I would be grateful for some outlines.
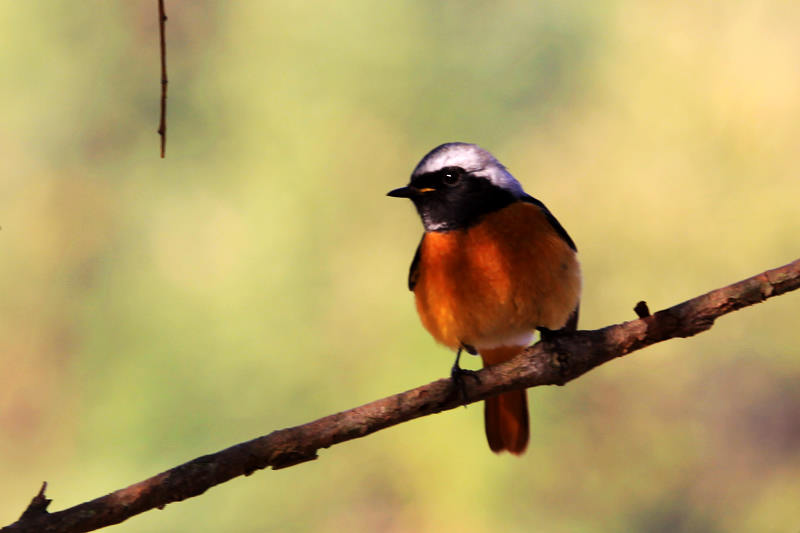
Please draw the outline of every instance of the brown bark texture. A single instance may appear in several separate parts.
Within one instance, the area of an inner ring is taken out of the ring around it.
[[[49,503],[44,494],[45,484],[17,522],[0,529],[0,533],[25,532],[86,532],[121,522],[139,513],[202,494],[213,486],[267,467],[278,469],[315,459],[319,450],[349,440],[365,436],[393,425],[460,406],[464,401],[447,378],[295,427],[280,430],[195,459],[125,488],[61,511],[51,513],[46,510]],[[512,360],[481,370],[478,374],[479,380],[465,380],[468,403],[476,402],[505,391],[543,385],[562,385],[606,362],[667,339],[692,336],[709,329],[720,316],[800,287],[800,258],[790,263],[652,314],[641,301],[637,306],[638,319],[595,330],[568,333],[534,345]]]

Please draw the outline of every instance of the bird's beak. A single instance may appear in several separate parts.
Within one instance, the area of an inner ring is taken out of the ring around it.
[[[414,187],[410,186],[398,188],[387,193],[387,196],[401,198],[411,198],[418,195],[420,191]]]

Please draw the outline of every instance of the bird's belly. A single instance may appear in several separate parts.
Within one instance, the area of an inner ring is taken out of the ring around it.
[[[557,329],[563,326],[577,305],[580,291],[580,271],[574,251],[554,232],[535,205],[515,204],[487,217],[479,224],[468,229],[426,233],[420,252],[419,278],[414,290],[417,309],[425,327],[437,341],[454,349],[465,344],[478,348],[529,344],[537,327]]]

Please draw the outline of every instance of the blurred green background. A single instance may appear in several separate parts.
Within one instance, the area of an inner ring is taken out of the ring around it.
[[[517,2],[167,2],[169,87],[167,159],[158,159],[159,80],[156,1],[89,0],[78,3],[0,2],[0,122],[0,524],[13,522],[45,479],[56,511],[117,489],[198,456],[285,426],[295,425],[446,376],[453,358],[418,323],[405,275],[422,228],[409,202],[387,199],[384,192],[405,183],[418,158],[439,142],[475,141],[497,154],[531,193],[546,202],[577,242],[585,276],[581,327],[594,328],[634,318],[633,304],[644,298],[653,311],[790,261],[800,255],[800,4],[791,0],[723,2],[561,1]],[[235,480],[191,500],[133,518],[112,531],[438,532],[797,531],[800,524],[800,335],[797,326],[800,294],[790,294],[724,318],[707,334],[671,341],[604,366],[565,387],[532,390],[532,441],[525,457],[493,456],[484,440],[480,405],[428,417],[326,450],[316,462]]]

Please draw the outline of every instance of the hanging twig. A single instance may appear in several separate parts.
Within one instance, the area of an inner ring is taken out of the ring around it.
[[[165,158],[166,132],[166,113],[167,91],[168,82],[166,64],[165,24],[167,17],[165,13],[164,0],[158,0],[159,22],[160,50],[161,72],[161,89],[160,112],[160,121],[158,131],[160,138],[160,150],[161,158]]]

